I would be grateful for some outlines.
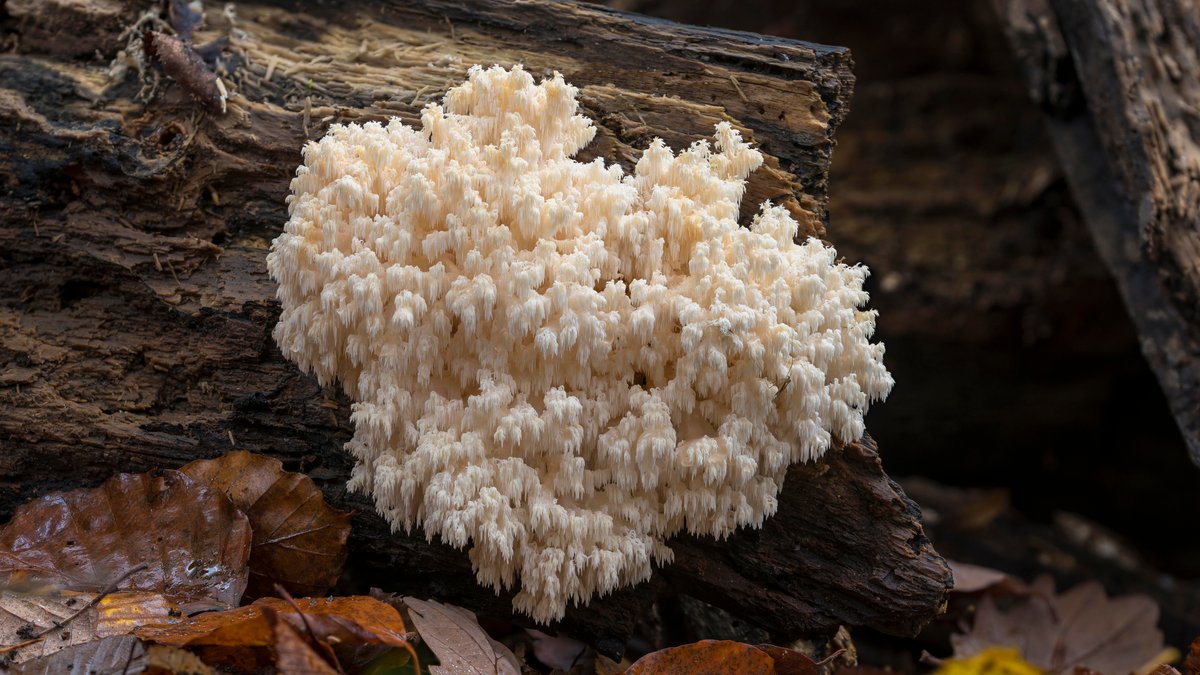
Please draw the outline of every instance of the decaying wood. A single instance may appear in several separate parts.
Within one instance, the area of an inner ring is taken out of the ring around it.
[[[770,157],[750,179],[743,216],[767,197],[789,207],[805,234],[823,234],[831,136],[844,115],[852,81],[845,49],[672,24],[583,6],[542,2],[378,2],[330,7],[306,3],[245,2],[222,14],[213,8],[196,44],[226,36],[229,44],[211,68],[233,94],[224,115],[202,108],[179,84],[155,78],[154,64],[139,61],[131,26],[146,7],[138,3],[50,0],[44,3],[9,2],[8,42],[16,51],[0,56],[0,175],[6,182],[0,201],[0,441],[0,510],[51,489],[101,482],[114,471],[170,467],[235,448],[267,453],[312,476],[337,504],[359,509],[352,538],[353,582],[456,601],[486,614],[506,615],[509,601],[475,585],[465,555],[415,536],[392,534],[363,497],[344,492],[351,459],[340,448],[350,435],[348,401],[284,362],[269,336],[279,311],[263,258],[286,218],[284,198],[304,140],[319,137],[329,123],[398,117],[410,122],[474,63],[522,63],[535,74],[557,70],[579,87],[582,106],[600,130],[584,158],[600,156],[627,166],[655,135],[677,148],[710,134],[714,122],[733,121]],[[648,583],[569,612],[564,627],[618,645],[660,592],[693,594],[784,636],[833,631],[839,622],[910,634],[937,612],[949,584],[949,571],[923,533],[917,508],[883,472],[873,447],[867,442],[834,450],[818,465],[792,468],[777,516],[760,531],[742,532],[725,542],[685,539],[675,542],[677,561]],[[95,19],[96,60],[79,59],[79,46],[45,17],[63,15],[77,27]]]
[[[1193,0],[1070,0],[1021,0],[997,3],[1010,38],[1028,74],[1032,92],[1046,112],[1054,144],[1099,251],[1115,277],[1140,334],[1143,353],[1154,369],[1196,464],[1200,464],[1200,80],[1200,4]]]

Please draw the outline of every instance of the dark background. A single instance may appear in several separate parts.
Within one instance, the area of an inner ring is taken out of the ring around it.
[[[718,26],[851,47],[858,81],[849,116],[838,133],[830,184],[831,206],[828,236],[848,262],[860,261],[871,267],[872,306],[880,311],[878,337],[887,344],[887,363],[898,383],[889,400],[871,409],[867,429],[879,442],[887,470],[894,475],[928,477],[948,485],[1006,487],[1018,512],[1047,523],[1057,511],[1076,513],[1114,530],[1153,566],[1184,577],[1200,577],[1200,541],[1186,534],[1200,517],[1196,472],[1140,348],[1115,286],[1095,252],[1046,135],[1039,110],[1030,99],[990,3],[983,0],[893,1],[613,0],[610,6],[694,24]]]

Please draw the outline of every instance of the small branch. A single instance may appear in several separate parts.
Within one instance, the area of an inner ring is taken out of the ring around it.
[[[108,595],[116,591],[119,585],[132,576],[148,567],[149,563],[143,563],[132,568],[105,588],[77,611],[63,620],[53,622],[54,625],[34,635],[34,641],[41,639],[50,632],[64,627],[84,613],[97,605]]]

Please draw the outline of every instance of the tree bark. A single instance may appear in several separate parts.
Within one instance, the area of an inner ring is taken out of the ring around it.
[[[144,59],[136,37],[161,26],[149,19],[128,31],[145,8],[141,3],[8,0],[5,26],[10,52],[0,56],[0,175],[6,183],[0,202],[0,442],[0,511],[49,490],[99,483],[113,472],[171,467],[236,448],[269,454],[314,477],[335,504],[358,510],[352,544],[352,582],[456,602],[490,615],[509,615],[508,599],[476,586],[464,553],[391,531],[367,500],[344,489],[351,462],[341,447],[351,434],[348,401],[284,361],[269,336],[279,311],[263,258],[286,218],[285,196],[304,140],[318,138],[329,123],[401,117],[410,123],[473,63],[522,63],[535,74],[557,70],[580,89],[581,105],[600,131],[583,159],[600,156],[628,167],[656,135],[677,148],[710,135],[716,121],[730,120],[769,157],[749,181],[744,217],[766,198],[786,205],[801,224],[800,236],[824,234],[827,177],[834,131],[845,113],[853,81],[847,50],[735,32],[688,27],[602,9],[545,2],[380,2],[338,6],[262,1],[237,3],[236,14],[211,12],[195,44],[218,40],[208,64],[235,95],[223,104],[175,69]],[[562,627],[617,648],[659,593],[692,594],[783,636],[827,633],[844,623],[909,635],[936,614],[950,583],[949,570],[923,533],[918,509],[884,473],[870,439],[832,450],[820,464],[792,467],[777,515],[761,530],[742,532],[724,542],[684,537],[673,541],[677,559],[650,582],[570,611]],[[126,77],[114,77],[112,63],[130,63]]]
[[[1055,147],[1100,254],[1115,277],[1140,336],[1142,350],[1157,375],[1195,463],[1200,464],[1200,146],[1200,22],[1200,5],[1194,0],[1085,0],[1023,0],[996,3],[1011,41],[1025,69],[1032,93],[1044,109]]]

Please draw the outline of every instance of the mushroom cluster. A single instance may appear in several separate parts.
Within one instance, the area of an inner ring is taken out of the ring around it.
[[[701,140],[677,154],[656,139],[627,176],[618,165],[572,159],[596,134],[591,122],[577,112],[576,90],[557,75],[538,84],[523,68],[473,67],[466,81],[423,110],[420,129],[400,122],[333,125],[320,142],[309,142],[291,186],[290,218],[267,258],[283,312],[273,334],[284,355],[325,384],[339,380],[353,403],[353,488],[368,493],[394,529],[424,528],[425,534],[468,551],[479,582],[498,589],[519,585],[513,606],[542,622],[560,619],[567,606],[649,578],[653,565],[672,559],[666,540],[680,531],[722,537],[773,515],[788,465],[818,458],[838,439],[858,440],[869,403],[886,396],[894,382],[882,363],[884,345],[871,342],[876,313],[864,310],[866,268],[838,263],[835,250],[816,239],[795,243],[797,225],[785,209],[765,203],[747,229],[736,222],[746,180],[763,159],[730,124],[717,124],[713,144]]]

